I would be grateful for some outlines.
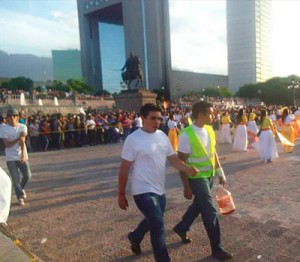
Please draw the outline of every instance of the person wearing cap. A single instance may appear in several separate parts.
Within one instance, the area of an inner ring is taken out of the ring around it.
[[[5,147],[5,153],[7,166],[11,177],[16,195],[17,196],[19,205],[23,205],[25,204],[24,200],[26,197],[25,187],[30,179],[31,175],[30,167],[28,162],[28,158],[26,146],[25,141],[27,134],[27,126],[23,124],[19,123],[19,114],[18,109],[12,108],[7,111],[7,124],[2,127],[0,132],[0,136],[3,140]],[[19,170],[23,176],[20,183],[20,175]]]

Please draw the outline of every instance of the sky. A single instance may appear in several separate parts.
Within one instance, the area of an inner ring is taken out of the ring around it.
[[[33,54],[39,56],[50,57],[52,49],[80,49],[77,10],[76,0],[0,0],[0,50],[12,54]],[[177,69],[217,74],[227,74],[226,20],[225,0],[170,0],[170,16],[172,56],[172,66]],[[272,0],[273,12],[272,28],[273,50],[273,76],[286,76],[292,74],[300,75],[300,68],[299,64],[300,58],[300,18],[299,14],[300,6],[300,0]],[[116,31],[119,38],[122,33],[117,27]],[[125,56],[120,59],[124,64]]]

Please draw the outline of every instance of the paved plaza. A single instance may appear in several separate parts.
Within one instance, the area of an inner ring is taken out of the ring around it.
[[[129,209],[125,211],[118,208],[117,201],[117,178],[122,144],[104,145],[30,154],[30,162],[33,175],[27,190],[28,197],[25,206],[17,206],[15,196],[13,192],[11,212],[8,221],[9,228],[14,235],[21,240],[25,247],[44,261],[107,261],[118,262],[141,261],[154,261],[148,233],[142,243],[142,254],[138,256],[132,254],[126,235],[142,218],[131,197],[129,197]],[[282,154],[273,164],[261,163],[254,148],[246,152],[233,152],[230,145],[218,145],[218,150],[228,181],[227,188],[232,192],[237,210],[232,214],[220,217],[222,237],[225,247],[234,254],[232,261],[275,261],[282,262],[300,261],[300,146],[298,140],[293,154]],[[165,216],[168,248],[172,261],[218,261],[210,257],[209,243],[200,217],[196,220],[190,232],[193,242],[187,245],[182,244],[178,236],[171,229],[180,219],[190,202],[184,199],[180,178],[174,168],[167,166],[167,206]],[[6,170],[5,158],[1,155],[0,164]],[[0,258],[5,251],[0,244]]]

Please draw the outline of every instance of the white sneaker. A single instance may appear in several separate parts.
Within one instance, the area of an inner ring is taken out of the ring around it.
[[[24,198],[20,198],[18,201],[18,205],[23,205],[21,206],[25,205]]]

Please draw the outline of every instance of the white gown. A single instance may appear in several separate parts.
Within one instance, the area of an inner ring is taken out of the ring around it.
[[[233,145],[232,149],[235,151],[247,151],[248,141],[248,137],[247,132],[246,125],[238,125],[236,129],[236,130],[234,138]]]

